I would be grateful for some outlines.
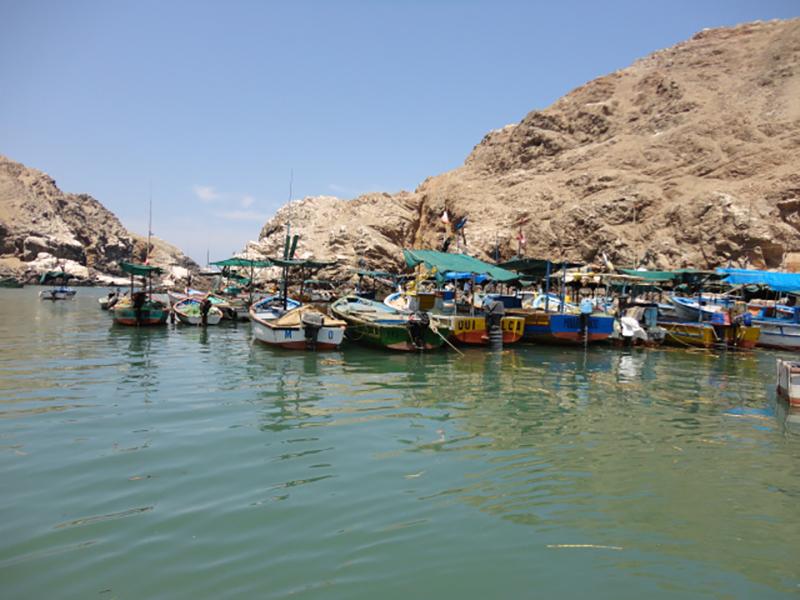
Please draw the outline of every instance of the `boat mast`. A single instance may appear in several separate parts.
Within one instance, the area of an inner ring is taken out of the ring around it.
[[[293,188],[293,168],[290,170],[289,195],[287,203],[288,213],[287,220],[286,237],[284,249],[284,259],[288,260],[290,256],[291,232],[291,203]],[[283,307],[286,311],[288,303],[288,266],[283,266]]]
[[[149,264],[150,247],[151,243],[152,229],[152,181],[150,182],[149,197],[149,206],[148,229],[146,255],[144,263]]]

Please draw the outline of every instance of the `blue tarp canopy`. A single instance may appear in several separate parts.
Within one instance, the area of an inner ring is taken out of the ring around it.
[[[800,293],[800,274],[794,273],[775,272],[755,270],[722,268],[718,268],[717,273],[724,276],[723,283],[734,285],[762,285],[779,292],[791,292]]]
[[[444,279],[449,280],[470,279],[473,277],[473,273],[464,271],[462,272],[448,272],[444,274]],[[475,283],[482,283],[490,278],[484,274],[480,274],[475,276]]]

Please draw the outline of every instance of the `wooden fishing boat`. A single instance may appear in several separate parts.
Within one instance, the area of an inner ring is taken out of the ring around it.
[[[800,350],[800,307],[784,305],[773,303],[765,304],[750,302],[747,307],[751,323],[761,328],[761,334],[758,341],[758,346],[775,349],[795,351]]]
[[[121,271],[131,274],[130,294],[119,299],[112,309],[114,323],[127,326],[140,326],[161,325],[166,323],[169,313],[169,307],[167,303],[153,297],[152,288],[152,275],[164,273],[161,268],[152,266],[125,262],[120,262]],[[135,292],[134,276],[140,276],[146,279],[148,286]]]
[[[180,322],[185,324],[198,326],[203,325],[217,325],[223,319],[223,314],[221,310],[212,304],[209,308],[206,317],[205,323],[203,322],[202,305],[203,300],[195,298],[188,298],[173,305],[172,309]]]
[[[795,407],[800,407],[800,362],[777,359],[777,390],[778,396],[787,400],[790,406]]]
[[[450,333],[449,329],[442,329],[430,321],[427,313],[407,313],[390,307],[383,303],[355,296],[348,296],[336,300],[330,307],[330,314],[347,323],[346,335],[349,339],[366,345],[400,351],[414,351],[433,350],[441,347]]]
[[[751,349],[755,347],[760,335],[760,328],[756,326],[749,326],[741,324],[718,325],[707,322],[681,322],[659,321],[659,325],[667,331],[665,342],[672,345],[684,346],[688,345],[702,348],[723,347],[731,349]]]
[[[62,271],[51,271],[43,274],[40,278],[40,284],[45,284],[50,283],[54,285],[50,289],[39,291],[39,299],[46,300],[54,301],[72,299],[76,294],[76,290],[66,285],[67,281],[73,276]]]
[[[294,307],[281,314],[277,314],[262,305],[260,312],[257,304],[250,311],[250,319],[253,325],[253,332],[256,339],[269,345],[288,349],[305,350],[330,350],[338,348],[343,341],[347,323],[324,314],[313,306],[305,305]]]
[[[504,303],[506,317],[519,317],[524,319],[523,340],[541,343],[562,344],[574,344],[595,343],[608,340],[614,330],[614,318],[610,315],[595,312],[581,316],[579,307],[558,301],[557,308],[568,312],[551,312],[549,302],[544,303],[545,308],[538,307],[541,302],[534,302],[531,308],[522,306],[522,300],[520,296],[488,295],[486,296]]]
[[[137,294],[143,294],[146,292],[136,292],[133,298],[126,296],[119,300],[112,309],[114,322],[121,325],[132,326],[142,326],[161,325],[166,323],[169,313],[169,307],[163,302],[153,299],[145,299],[138,310],[135,304]]]
[[[481,308],[473,315],[453,313],[454,306],[450,311],[443,309],[442,294],[427,293],[407,294],[396,292],[387,296],[384,300],[385,304],[395,309],[408,312],[416,310],[426,310],[438,329],[450,329],[450,340],[467,345],[488,345],[490,341],[486,318]],[[524,332],[524,318],[515,316],[505,316],[500,319],[503,345],[516,343],[521,340]]]
[[[5,277],[0,279],[0,288],[23,288],[24,284],[16,278],[12,277]]]
[[[431,319],[436,325],[438,329],[449,329],[451,333],[451,339],[461,344],[470,345],[487,345],[490,341],[485,316],[481,315],[472,316],[435,313],[429,313]],[[525,319],[517,316],[505,316],[501,318],[502,340],[504,345],[516,343],[523,338]]]
[[[52,301],[61,300],[65,300],[73,298],[77,293],[75,289],[65,286],[58,286],[47,290],[43,290],[39,292],[39,298],[42,300],[48,300]]]

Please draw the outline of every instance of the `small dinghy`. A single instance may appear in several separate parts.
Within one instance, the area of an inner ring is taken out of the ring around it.
[[[193,297],[180,301],[173,305],[172,309],[180,322],[188,325],[201,326],[219,324],[223,317],[222,311],[207,298],[199,299]]]

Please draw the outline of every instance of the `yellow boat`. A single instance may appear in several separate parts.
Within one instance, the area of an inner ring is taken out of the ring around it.
[[[663,327],[667,332],[665,342],[672,345],[683,346],[687,345],[705,348],[710,348],[716,345],[722,345],[732,348],[754,348],[760,336],[760,328],[755,326],[748,326],[736,324],[730,325],[714,325],[710,323],[692,322],[659,322],[659,326]]]

